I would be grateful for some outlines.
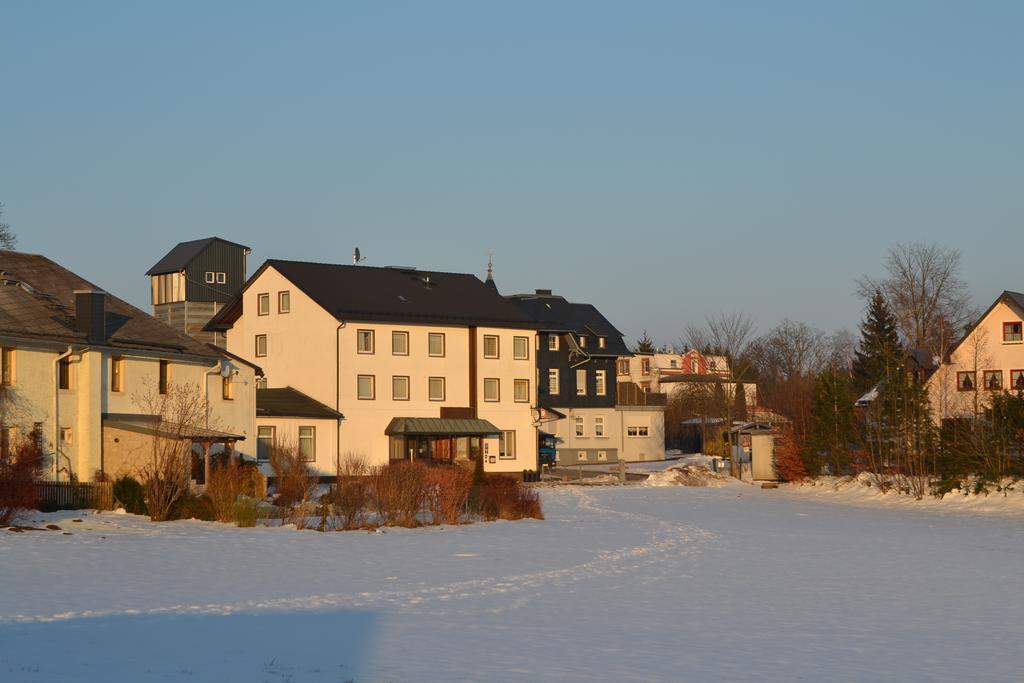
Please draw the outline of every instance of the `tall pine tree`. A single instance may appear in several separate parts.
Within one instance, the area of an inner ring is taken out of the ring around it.
[[[833,475],[843,474],[849,469],[851,448],[855,441],[854,418],[854,399],[850,393],[849,379],[846,372],[834,367],[823,372],[815,379],[812,409],[813,417],[807,440],[805,461],[809,472],[816,477],[826,463]]]
[[[881,292],[876,290],[870,302],[866,316],[860,327],[861,337],[853,363],[853,383],[856,390],[862,392],[871,389],[894,369],[894,363],[900,363],[903,352],[899,336],[897,320]]]

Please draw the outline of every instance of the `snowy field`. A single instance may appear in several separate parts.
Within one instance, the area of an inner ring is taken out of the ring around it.
[[[1024,640],[1024,517],[956,511],[845,504],[804,489],[763,490],[734,483],[721,488],[566,487],[542,491],[547,520],[369,533],[321,533],[276,529],[242,529],[202,522],[150,523],[141,518],[117,514],[36,516],[36,522],[55,522],[67,531],[0,533],[0,681],[335,681],[415,683],[435,681],[1024,681],[1018,652]]]

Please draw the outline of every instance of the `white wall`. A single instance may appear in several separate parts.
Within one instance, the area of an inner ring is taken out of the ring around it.
[[[298,447],[299,441],[299,427],[315,427],[315,459],[309,466],[314,475],[324,477],[335,476],[337,472],[338,444],[338,421],[333,419],[292,418],[286,417],[261,417],[256,417],[256,426],[271,426],[275,428],[275,436],[277,444]],[[260,462],[260,470],[267,476],[273,476],[273,471],[268,462]],[[347,456],[343,451],[339,456],[343,459]],[[254,452],[256,442],[253,436]]]

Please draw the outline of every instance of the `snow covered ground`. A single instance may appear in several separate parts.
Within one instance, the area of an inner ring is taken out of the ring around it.
[[[856,681],[1023,680],[1018,650],[1024,639],[1024,517],[825,503],[805,490],[768,490],[737,484],[720,488],[654,487],[567,487],[542,489],[547,520],[367,533],[321,533],[278,529],[242,529],[202,522],[151,523],[128,515],[36,515],[37,522],[55,522],[67,531],[0,532],[0,681],[302,681],[410,682],[451,681]]]

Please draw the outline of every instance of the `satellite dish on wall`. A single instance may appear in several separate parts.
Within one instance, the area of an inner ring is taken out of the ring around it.
[[[357,246],[353,252],[353,265],[357,264],[366,259],[362,256],[359,248]]]

